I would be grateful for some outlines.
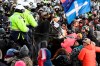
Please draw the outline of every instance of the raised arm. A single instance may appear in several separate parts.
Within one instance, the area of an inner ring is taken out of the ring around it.
[[[96,52],[100,52],[100,47],[97,47],[96,45],[95,50]]]

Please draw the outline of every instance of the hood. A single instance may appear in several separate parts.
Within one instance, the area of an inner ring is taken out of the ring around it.
[[[87,46],[84,47],[89,50],[94,50],[94,46],[96,45],[91,44]]]
[[[10,57],[8,58],[4,58],[4,61],[8,62],[6,63],[11,63],[14,59],[14,57]]]
[[[51,57],[51,53],[47,48],[46,50],[46,58],[48,61]]]

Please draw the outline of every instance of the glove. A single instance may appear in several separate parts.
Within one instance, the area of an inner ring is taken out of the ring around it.
[[[27,28],[27,33],[29,30],[29,28]]]

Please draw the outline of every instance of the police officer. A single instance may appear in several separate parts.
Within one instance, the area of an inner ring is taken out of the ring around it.
[[[12,29],[11,33],[11,37],[14,41],[18,42],[20,46],[26,45],[29,49],[30,52],[29,53],[30,58],[32,58],[33,50],[32,44],[28,35],[29,28],[27,26],[25,21],[26,21],[22,16],[22,15],[25,11],[25,8],[21,5],[17,5],[15,8],[15,13],[10,17],[11,25],[11,31]]]
[[[38,25],[34,18],[29,10],[30,6],[28,2],[23,2],[23,4],[22,5],[26,8],[24,13],[21,14],[21,15],[25,20],[26,24],[29,29],[28,36],[29,34],[30,43],[29,47],[30,45],[31,49],[29,49],[32,55],[33,55],[33,47],[32,42],[34,38],[33,37],[32,31],[33,27],[37,27]],[[31,42],[31,40],[32,40],[32,41]],[[34,46],[34,48],[35,48],[35,47]],[[32,59],[32,56],[31,57]]]
[[[30,31],[29,29],[29,36],[32,40],[32,27],[37,27],[38,25],[34,18],[32,14],[29,10],[30,6],[28,2],[23,2],[23,4],[22,5],[26,8],[24,13],[20,15],[25,19],[25,21],[28,28],[29,26]]]
[[[29,28],[29,26],[35,27],[39,26],[38,25],[33,16],[32,15],[31,11],[29,11],[30,7],[29,3],[27,2],[23,2],[23,4],[22,5],[26,8],[24,14],[23,12],[22,17],[26,20],[26,24]]]
[[[15,40],[13,41],[18,42],[19,46],[20,45],[26,44],[22,42],[26,39],[28,39],[27,37],[27,33],[29,30],[29,29],[26,25],[25,20],[19,15],[24,12],[25,8],[23,6],[19,5],[15,7],[15,13],[9,18],[10,22],[11,32],[11,36],[10,36],[12,40]],[[29,40],[25,40],[27,41]],[[27,45],[28,45],[28,44],[27,43]]]

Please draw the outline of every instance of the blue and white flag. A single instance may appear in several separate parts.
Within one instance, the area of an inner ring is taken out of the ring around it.
[[[62,5],[64,8],[64,10],[66,13],[69,9],[74,0],[61,0]]]
[[[70,2],[72,2],[72,4],[68,7],[70,8],[66,11],[65,12],[68,23],[69,24],[71,24],[74,19],[78,16],[85,13],[89,12],[90,10],[91,5],[90,0],[75,0]],[[63,7],[65,8],[64,5]],[[64,2],[66,2],[65,0]],[[67,4],[66,3],[66,5],[67,5]],[[64,8],[64,10],[65,10],[65,9]]]

